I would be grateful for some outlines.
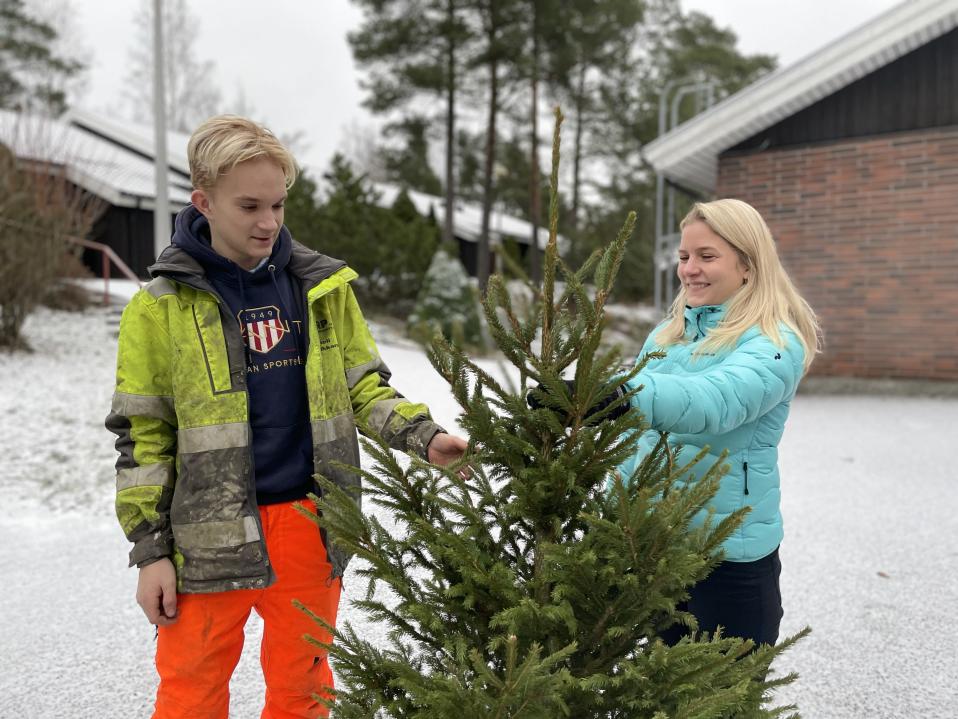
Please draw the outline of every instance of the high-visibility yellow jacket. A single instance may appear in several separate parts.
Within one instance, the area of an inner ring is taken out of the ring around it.
[[[129,563],[142,566],[165,556],[174,560],[180,592],[211,592],[268,586],[275,578],[263,542],[253,476],[246,382],[246,354],[238,323],[205,277],[201,266],[183,250],[170,246],[150,270],[154,279],[134,296],[121,316],[116,389],[106,426],[118,436],[116,513],[132,548]],[[340,263],[295,243],[287,269],[303,288],[307,313],[306,377],[315,471],[354,493],[359,503],[359,475],[339,464],[359,467],[357,428],[364,434],[379,434],[391,447],[426,456],[426,446],[441,428],[431,421],[427,406],[408,401],[387,383],[391,374],[381,359],[349,283],[358,275]],[[349,558],[333,545],[327,548],[334,576],[342,576]]]

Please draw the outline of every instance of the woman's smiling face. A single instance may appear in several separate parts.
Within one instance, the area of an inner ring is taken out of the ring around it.
[[[691,307],[723,304],[746,283],[749,271],[737,250],[728,242],[712,230],[705,222],[697,221],[689,224],[683,229],[678,253],[679,259],[677,274],[686,292],[686,304]]]

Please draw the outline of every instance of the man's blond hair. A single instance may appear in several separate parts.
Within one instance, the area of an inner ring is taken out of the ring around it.
[[[284,173],[287,189],[294,184],[297,174],[297,166],[291,153],[268,129],[248,119],[234,115],[218,115],[205,120],[193,133],[188,143],[188,158],[193,188],[209,192],[220,178],[242,162],[262,157],[267,157],[277,163]]]

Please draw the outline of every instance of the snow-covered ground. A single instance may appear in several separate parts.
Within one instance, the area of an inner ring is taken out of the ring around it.
[[[958,502],[951,475],[958,438],[958,399],[798,396],[781,449],[787,539],[782,547],[786,635],[810,624],[814,632],[775,666],[802,673],[799,682],[781,693],[781,701],[794,701],[809,719],[926,719],[954,717],[958,694],[958,624],[952,619],[958,600]],[[41,311],[28,320],[27,334],[36,351],[33,355],[0,356],[0,429],[9,449],[0,473],[0,577],[0,718],[25,719],[54,717],[106,719],[149,716],[157,677],[152,665],[153,631],[134,602],[135,571],[126,569],[126,544],[112,516],[113,460],[112,436],[102,427],[111,397],[115,342],[107,309],[94,308],[81,315]],[[394,383],[411,397],[428,401],[439,421],[453,427],[457,408],[445,386],[416,347],[397,339],[381,338],[381,351],[394,373]],[[259,716],[262,688],[257,656],[261,626],[254,616],[248,627],[246,649],[232,683],[232,716],[242,719]],[[342,617],[363,628],[366,622],[349,607],[349,594],[362,588],[348,577]]]

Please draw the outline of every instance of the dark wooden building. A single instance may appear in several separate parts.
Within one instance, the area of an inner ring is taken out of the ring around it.
[[[812,368],[815,375],[958,381],[958,0],[914,0],[900,5],[796,64],[768,76],[657,140],[647,150],[648,160],[676,186],[702,198],[737,197],[755,206],[769,222],[786,268],[820,316],[825,333],[825,351]]]
[[[90,112],[74,110],[57,120],[24,117],[0,110],[0,144],[9,146],[21,158],[61,165],[68,169],[69,177],[77,186],[102,200],[102,210],[88,239],[107,245],[141,278],[147,278],[147,268],[155,261],[153,215],[155,199],[154,158],[152,128],[129,123],[120,123]],[[493,268],[501,251],[509,251],[521,261],[532,247],[532,227],[527,221],[493,211],[490,228]],[[170,209],[174,215],[190,202],[191,186],[187,156],[188,135],[169,132],[167,142]],[[476,276],[477,244],[481,227],[481,210],[478,205],[458,203],[452,223],[461,259],[469,275]],[[444,211],[444,199],[411,191],[410,196],[420,214],[435,216],[441,224]],[[98,275],[101,268],[101,256],[97,250],[85,250],[84,262]],[[395,186],[378,185],[383,205],[391,205],[399,191]],[[537,237],[540,254],[548,238],[548,229],[539,228]],[[315,178],[322,173],[310,172]]]
[[[100,212],[87,239],[109,246],[136,275],[146,279],[148,267],[154,260],[153,217],[155,193],[152,128],[130,124],[119,124],[106,118],[76,109],[57,119],[43,118],[0,110],[0,143],[9,147],[23,160],[47,163],[64,168],[70,181],[83,191],[99,199]],[[191,187],[186,156],[187,136],[171,132],[168,137],[169,156],[168,185],[171,212],[175,213],[189,202]],[[100,252],[85,249],[84,261],[95,273],[100,274],[102,264]]]

